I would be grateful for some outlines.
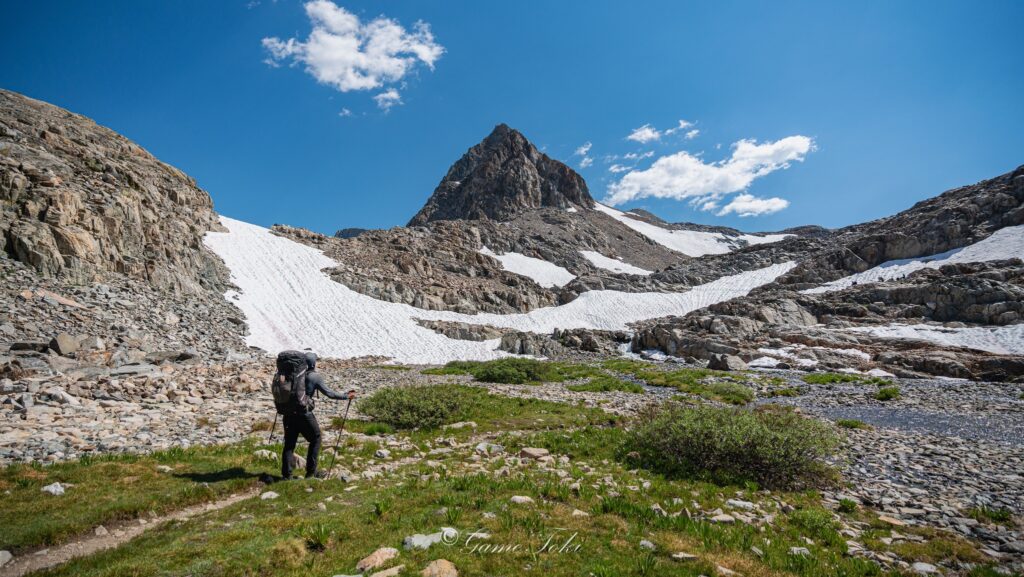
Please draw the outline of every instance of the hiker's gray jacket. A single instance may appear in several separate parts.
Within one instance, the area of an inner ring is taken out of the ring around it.
[[[307,397],[313,398],[315,393],[319,391],[325,396],[331,399],[338,400],[345,399],[346,396],[335,392],[327,387],[324,383],[322,376],[317,372],[311,370],[307,372],[305,379]]]

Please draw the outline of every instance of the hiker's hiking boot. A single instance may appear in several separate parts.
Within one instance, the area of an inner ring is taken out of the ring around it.
[[[312,476],[307,475],[307,478],[326,479],[329,477],[329,473],[326,471],[321,471],[323,470],[315,472]]]

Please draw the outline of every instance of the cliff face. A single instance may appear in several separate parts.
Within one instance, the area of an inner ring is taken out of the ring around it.
[[[409,222],[409,226],[421,226],[434,220],[508,220],[526,209],[549,207],[553,208],[592,207],[594,202],[582,177],[566,165],[543,154],[519,132],[501,123],[488,137],[468,151],[451,167],[426,204]]]
[[[16,93],[0,90],[0,251],[43,275],[81,283],[95,282],[106,273],[119,273],[148,282],[155,287],[182,293],[193,293],[222,288],[227,278],[217,258],[202,246],[203,233],[219,227],[210,196],[182,171],[161,162],[133,142],[87,118]]]

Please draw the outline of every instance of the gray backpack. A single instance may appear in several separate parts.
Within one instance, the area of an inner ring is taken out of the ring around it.
[[[311,402],[306,393],[306,382],[307,362],[304,352],[290,350],[279,353],[276,363],[277,371],[271,384],[271,390],[277,412],[282,415],[306,412],[311,408]]]

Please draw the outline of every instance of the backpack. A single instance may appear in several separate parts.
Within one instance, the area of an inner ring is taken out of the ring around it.
[[[277,412],[281,415],[304,412],[310,409],[312,404],[306,393],[306,383],[307,363],[305,354],[299,351],[290,350],[281,352],[277,357],[276,363],[277,371],[271,384],[271,390]]]

